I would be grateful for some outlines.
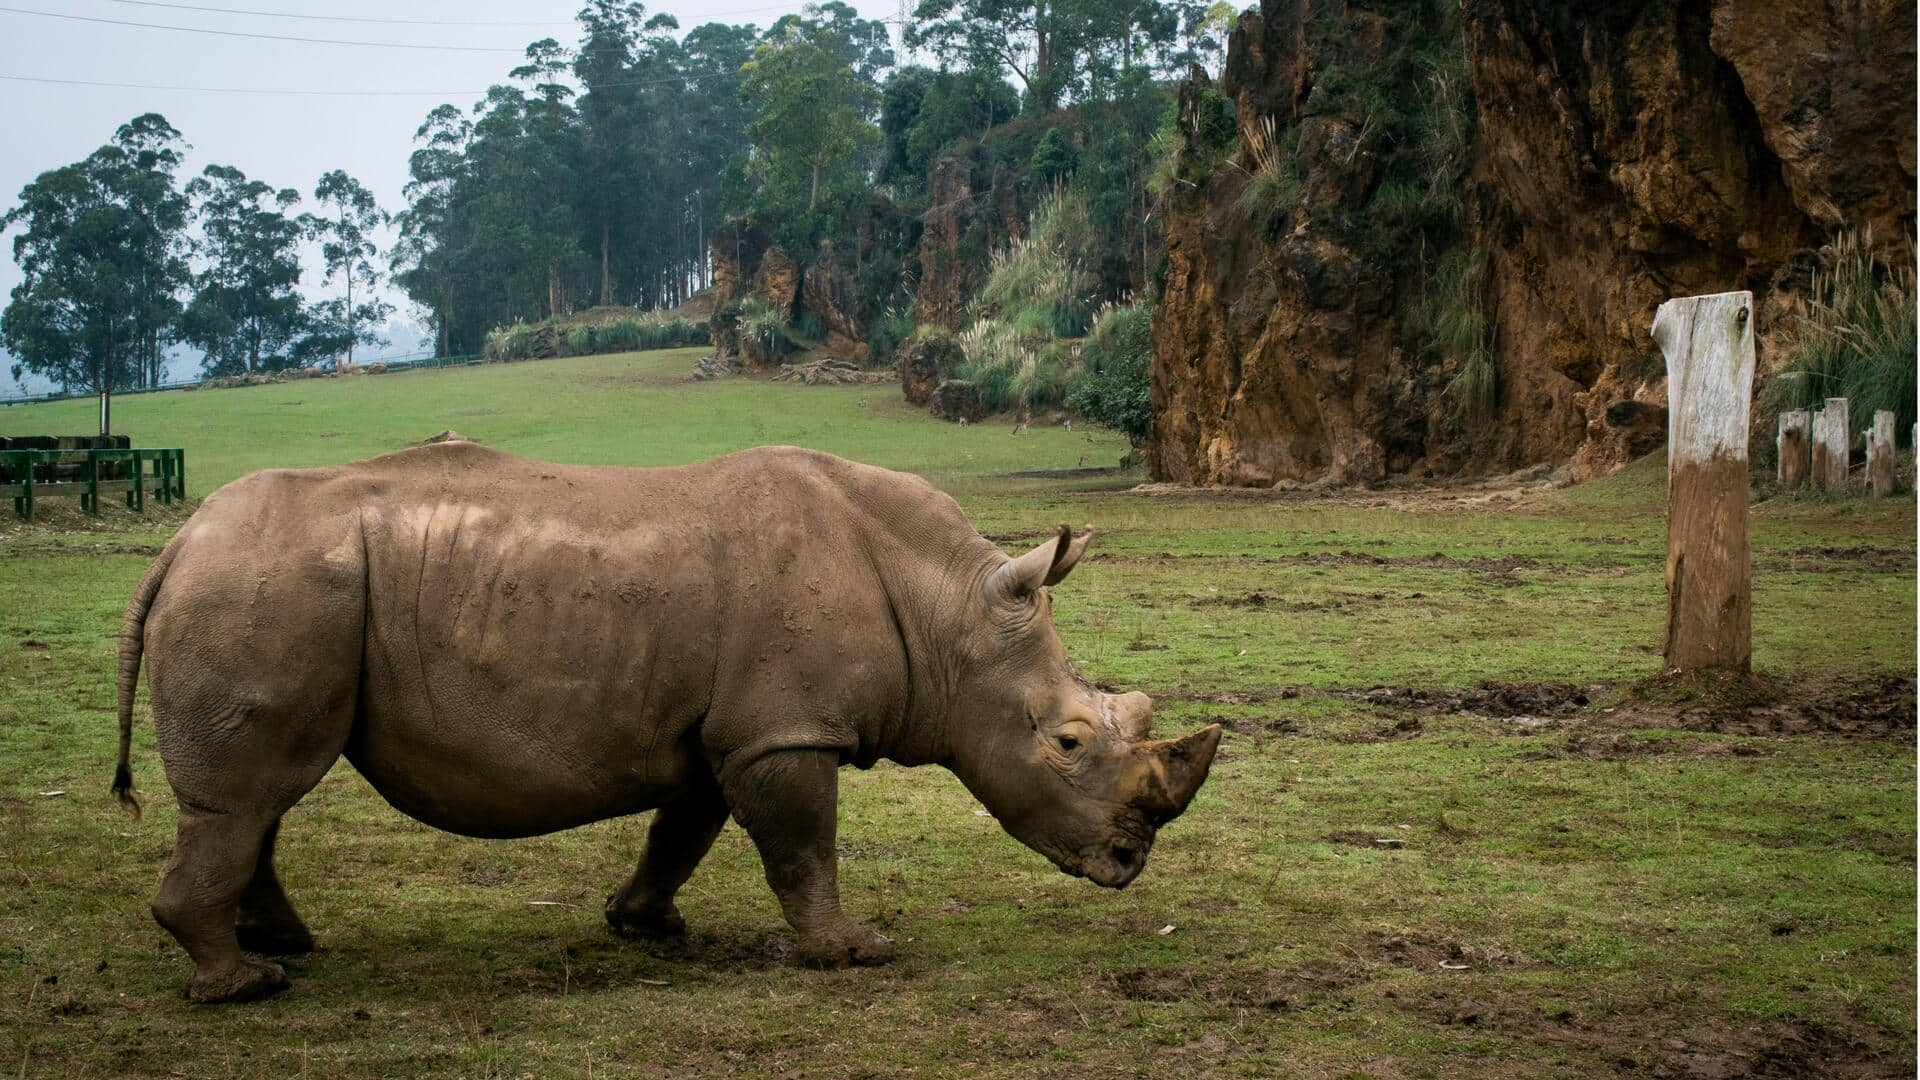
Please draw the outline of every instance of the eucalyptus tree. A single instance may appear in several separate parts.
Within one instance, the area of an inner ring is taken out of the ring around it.
[[[375,328],[394,310],[374,292],[383,278],[373,261],[379,253],[374,235],[390,221],[370,191],[341,169],[323,174],[312,195],[322,212],[304,216],[301,223],[320,245],[326,283],[339,283],[343,295],[315,305],[315,331],[332,349],[343,350],[350,363],[357,344],[382,344]],[[355,303],[356,285],[362,298]]]
[[[304,233],[301,222],[286,212],[301,201],[298,191],[250,179],[238,167],[209,164],[185,189],[194,202],[203,237],[198,250],[205,264],[195,279],[195,292],[183,318],[183,338],[205,352],[204,368],[210,374],[252,373],[294,364],[293,346],[309,329],[309,318],[297,287],[302,277],[298,249]]]
[[[161,352],[180,310],[179,295],[187,275],[183,255],[187,202],[173,182],[182,149],[179,133],[157,114],[144,114],[117,129],[112,140],[81,161],[42,174],[22,189],[19,203],[0,218],[0,228],[19,228],[12,250],[22,275],[0,320],[0,341],[15,358],[14,377],[29,371],[60,384],[105,395],[138,382],[158,379]]]

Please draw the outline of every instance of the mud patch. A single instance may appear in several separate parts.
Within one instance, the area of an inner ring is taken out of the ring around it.
[[[1915,549],[1868,545],[1848,546],[1810,546],[1768,553],[1756,561],[1760,569],[1806,573],[1866,572],[1871,573],[1913,573],[1916,568],[1916,553]]]
[[[1794,1077],[1811,1076],[1855,1078],[1910,1077],[1914,1074],[1914,1055],[1900,1050],[1886,1034],[1861,1030],[1849,1030],[1810,1021],[1790,1020],[1780,1025],[1748,1028],[1700,1039],[1668,1037],[1652,1048],[1649,1074],[1659,1077]]]
[[[1281,556],[1275,561],[1315,566],[1355,566],[1461,570],[1492,577],[1508,577],[1523,569],[1539,569],[1544,565],[1532,557],[1518,554],[1498,557],[1479,556],[1460,558],[1437,552],[1428,555],[1410,556],[1383,556],[1347,550],[1336,552],[1303,552]]]
[[[1879,675],[1849,678],[1783,678],[1731,672],[1700,672],[1659,677],[1636,684],[1611,719],[1627,726],[1659,727],[1742,736],[1788,736],[1807,735],[1908,740],[1915,734],[1916,680],[1908,675]]]
[[[130,556],[155,557],[162,551],[162,545],[121,543],[107,544],[36,544],[24,543],[7,547],[4,552],[10,557],[19,558]]]
[[[1127,471],[1117,467],[1081,467],[1066,469],[1016,471],[999,475],[1010,478],[1031,479],[1091,479],[1118,476]]]
[[[1258,736],[1277,735],[1294,735],[1299,733],[1298,725],[1290,718],[1275,716],[1251,716],[1203,715],[1192,721],[1202,726],[1217,723],[1227,730],[1239,734]]]
[[[1333,998],[1338,1000],[1348,988],[1364,980],[1364,974],[1358,967],[1326,967],[1304,966],[1286,971],[1243,972],[1246,980],[1237,982],[1229,972],[1181,967],[1159,968],[1138,968],[1111,974],[1103,980],[1110,989],[1127,1000],[1162,1003],[1200,1001],[1242,1009],[1281,1012]]]
[[[1515,683],[1488,681],[1471,688],[1455,690],[1379,686],[1363,689],[1329,691],[1337,696],[1377,706],[1430,715],[1462,713],[1498,719],[1551,717],[1562,718],[1575,715],[1608,689],[1606,684],[1579,685],[1566,683]]]

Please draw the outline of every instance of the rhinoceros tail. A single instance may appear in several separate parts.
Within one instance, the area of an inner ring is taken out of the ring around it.
[[[133,714],[144,644],[144,625],[152,602],[159,590],[174,556],[178,538],[174,543],[169,543],[141,579],[126,609],[121,630],[117,675],[119,739],[117,764],[110,791],[137,821],[141,816],[141,805],[133,790],[133,780],[130,766]]]

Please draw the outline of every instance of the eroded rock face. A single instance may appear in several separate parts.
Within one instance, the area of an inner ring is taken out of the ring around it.
[[[936,326],[924,328],[899,349],[899,368],[904,397],[911,405],[924,406],[930,402],[936,388],[959,364],[963,358],[958,345],[950,334]]]
[[[827,350],[836,355],[865,360],[867,348],[863,340],[864,332],[855,314],[858,302],[851,276],[832,261],[820,261],[808,266],[801,279],[800,300],[803,309],[819,317],[826,337],[824,344]]]
[[[969,167],[964,160],[949,158],[938,161],[928,180],[928,209],[924,215],[919,250],[921,273],[915,300],[915,322],[959,329],[980,283],[983,268],[960,247],[976,209]]]
[[[1242,134],[1263,116],[1296,133],[1297,206],[1269,230],[1250,229],[1236,205],[1248,183],[1243,156],[1174,186],[1166,206],[1168,265],[1155,319],[1154,426],[1146,456],[1157,478],[1199,484],[1266,485],[1285,479],[1375,480],[1390,474],[1501,472],[1533,463],[1570,463],[1579,479],[1610,471],[1664,439],[1665,377],[1647,330],[1654,308],[1669,296],[1752,289],[1765,373],[1775,329],[1820,246],[1840,224],[1872,224],[1877,242],[1902,243],[1914,221],[1914,5],[1878,0],[1831,5],[1804,0],[1723,0],[1712,6],[1661,0],[1571,6],[1539,0],[1466,0],[1458,11],[1477,120],[1463,182],[1462,223],[1450,242],[1487,258],[1487,304],[1500,370],[1500,394],[1490,415],[1469,415],[1446,390],[1457,370],[1409,344],[1405,323],[1418,289],[1417,252],[1369,250],[1349,223],[1378,196],[1382,175],[1361,117],[1308,108],[1316,82],[1338,64],[1381,70],[1398,62],[1409,5],[1353,0],[1335,12],[1295,0],[1267,0],[1235,29],[1221,90],[1233,100]],[[1182,91],[1182,130],[1192,135],[1202,87]]]
[[[945,379],[934,389],[930,401],[930,415],[938,419],[961,422],[977,422],[987,415],[988,410],[978,388],[970,381],[955,379]]]

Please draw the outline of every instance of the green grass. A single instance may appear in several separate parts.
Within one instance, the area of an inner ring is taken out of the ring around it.
[[[1013,550],[1061,519],[1107,530],[1056,599],[1061,635],[1089,678],[1153,692],[1164,733],[1219,719],[1233,724],[1210,782],[1160,842],[1141,881],[1117,894],[1065,877],[999,831],[948,773],[890,767],[843,772],[841,884],[849,911],[895,937],[901,958],[887,969],[818,973],[774,963],[785,928],[744,835],[729,828],[681,898],[694,935],[683,947],[645,947],[611,938],[597,909],[638,853],[645,817],[519,842],[472,841],[429,830],[392,811],[344,764],[287,817],[282,874],[322,948],[289,964],[295,990],[261,1005],[194,1009],[178,998],[187,960],[145,912],[175,820],[142,697],[134,763],[150,812],[135,825],[110,800],[114,637],[124,599],[177,518],[58,511],[47,525],[0,527],[0,1071],[30,1076],[645,1076],[1558,1075],[1671,1071],[1745,1050],[1808,1066],[1811,1053],[1878,1054],[1882,1072],[1911,1072],[1914,1050],[1915,764],[1908,740],[1706,734],[1614,719],[1617,689],[1656,670],[1663,607],[1661,475],[1655,460],[1586,487],[1509,503],[1381,493],[1314,498],[1128,492],[1138,475],[1010,476],[1113,462],[1127,450],[1117,435],[940,424],[899,404],[897,388],[681,381],[697,350],[125,398],[115,416],[139,443],[185,445],[193,494],[260,466],[342,461],[391,449],[450,426],[503,449],[577,463],[673,464],[760,442],[797,442],[928,475]],[[1755,666],[1790,683],[1914,670],[1914,507],[1911,499],[1770,498],[1754,506]],[[1593,710],[1526,735],[1510,721],[1440,714],[1385,739],[1395,715],[1336,691],[1379,684],[1458,688],[1484,679],[1612,684]],[[92,406],[79,402],[0,411],[0,433],[85,430]]]

